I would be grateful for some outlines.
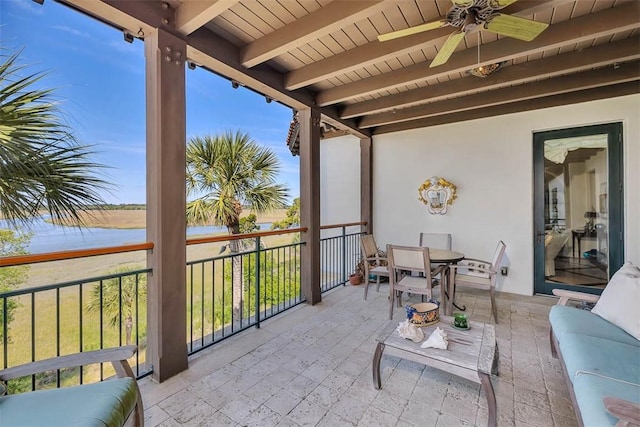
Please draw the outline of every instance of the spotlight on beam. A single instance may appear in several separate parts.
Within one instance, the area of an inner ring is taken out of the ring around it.
[[[266,96],[265,99],[267,103],[270,103],[274,100],[270,97]]]
[[[128,43],[132,43],[134,40],[134,36],[131,34],[127,32],[125,32],[123,33],[124,41]]]
[[[197,66],[196,63],[195,63],[191,61],[187,61],[187,65],[190,70],[195,70]]]
[[[238,89],[238,88],[240,85],[237,81],[233,80],[232,79],[231,84],[234,89]]]

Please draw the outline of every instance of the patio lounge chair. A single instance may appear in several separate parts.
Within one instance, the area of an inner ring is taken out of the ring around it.
[[[5,382],[9,380],[55,370],[107,362],[111,362],[116,372],[117,378],[96,383],[63,388],[33,391],[19,394],[0,396],[0,425],[13,426],[99,426],[122,426],[127,425],[144,426],[144,417],[142,399],[135,377],[127,359],[133,356],[137,350],[136,346],[121,347],[92,351],[57,357],[0,370],[0,381]]]

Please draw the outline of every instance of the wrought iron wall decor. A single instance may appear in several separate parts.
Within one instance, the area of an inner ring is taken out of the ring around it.
[[[435,176],[425,181],[418,189],[419,198],[427,207],[430,214],[439,214],[443,215],[447,213],[448,206],[451,205],[457,196],[456,192],[457,188],[454,184],[441,177]]]

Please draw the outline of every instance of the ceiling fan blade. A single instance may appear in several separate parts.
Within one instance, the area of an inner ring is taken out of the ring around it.
[[[378,36],[378,40],[382,42],[385,41],[410,35],[434,29],[441,28],[449,23],[445,20],[439,20],[441,21],[436,21],[419,25],[401,30],[396,31],[384,34]]]
[[[514,3],[519,0],[489,0],[488,4],[490,8],[495,9],[493,10],[498,10],[508,6]]]
[[[453,53],[460,42],[464,39],[465,32],[461,30],[455,32],[451,34],[445,42],[436,56],[429,66],[430,68],[441,65],[447,62],[450,57]]]
[[[451,0],[454,5],[458,7],[460,7],[466,9],[474,5],[474,0]]]
[[[483,26],[487,30],[499,34],[526,41],[530,41],[534,39],[548,27],[548,24],[535,21],[510,15],[502,14],[496,14],[490,18],[490,20]]]

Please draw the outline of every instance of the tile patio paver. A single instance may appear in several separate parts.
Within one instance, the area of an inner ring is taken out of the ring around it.
[[[248,330],[192,357],[189,370],[161,384],[156,384],[149,377],[140,381],[145,407],[146,426],[206,425],[211,426],[432,426],[487,425],[486,399],[479,386],[471,382],[410,361],[384,356],[381,365],[382,390],[374,390],[371,371],[373,353],[380,330],[387,320],[388,306],[386,285],[377,294],[374,289],[364,302],[362,287],[346,285],[324,294],[322,302],[313,307],[304,305],[263,322],[260,329]],[[495,327],[500,356],[499,377],[492,377],[498,406],[498,426],[577,426],[559,363],[551,357],[548,339],[548,311],[555,301],[545,297],[528,297],[498,293],[499,324]],[[484,294],[464,290],[458,294],[458,302],[467,306],[474,320],[489,321],[489,300]],[[405,310],[399,308],[394,311],[394,320],[401,321]]]

